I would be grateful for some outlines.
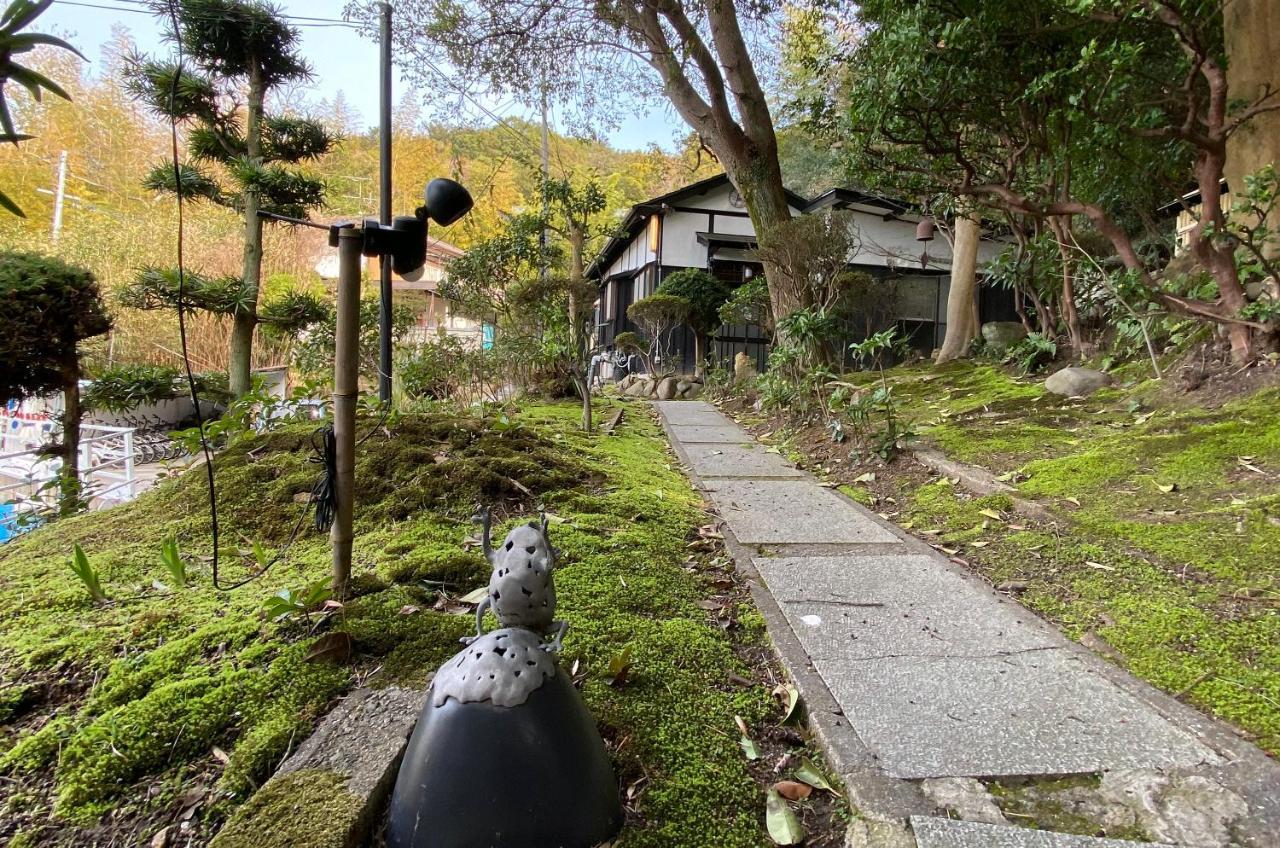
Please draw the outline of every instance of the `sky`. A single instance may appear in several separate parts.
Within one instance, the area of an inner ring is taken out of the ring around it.
[[[296,20],[292,22],[301,32],[302,52],[315,74],[310,100],[333,100],[339,90],[359,114],[361,124],[371,126],[378,122],[378,50],[376,42],[347,27],[324,22]],[[97,73],[102,45],[110,41],[112,28],[117,24],[126,26],[142,51],[154,53],[164,51],[159,24],[139,0],[57,0],[40,19],[35,31],[53,32],[66,38],[90,60],[91,70]],[[654,143],[670,152],[677,148],[677,139],[688,132],[686,125],[667,108],[656,107],[647,115],[637,115],[606,135],[612,145],[621,149],[643,149]],[[341,19],[346,0],[274,0],[287,15],[309,18]],[[533,112],[507,102],[480,98],[486,108],[503,117],[536,118]],[[393,102],[398,102],[407,86],[395,78]],[[493,123],[475,109],[476,119],[481,123]]]

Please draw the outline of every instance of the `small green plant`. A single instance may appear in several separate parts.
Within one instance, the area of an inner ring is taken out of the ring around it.
[[[78,543],[74,545],[71,568],[76,577],[82,582],[93,601],[98,604],[106,604],[109,600],[102,588],[99,574],[93,567],[81,546]]]
[[[1024,375],[1035,373],[1043,368],[1054,359],[1057,354],[1057,346],[1055,342],[1038,333],[1031,333],[1015,345],[1011,347],[1005,357],[1004,361],[1016,365]]]
[[[885,373],[885,361],[890,354],[901,354],[906,345],[906,339],[899,335],[896,328],[891,328],[869,336],[861,342],[850,344],[849,349],[860,365],[873,367],[879,375],[880,383],[870,391],[851,399],[844,411],[846,417],[853,425],[855,430],[863,435],[872,453],[887,461],[915,435],[911,422],[901,418]],[[871,424],[877,418],[883,422],[881,427],[872,431]]]
[[[301,616],[309,620],[312,613],[321,609],[332,597],[332,581],[327,577],[316,581],[298,590],[288,588],[280,590],[266,599],[263,605],[266,616],[273,621],[280,622]]]
[[[180,552],[176,537],[171,535],[162,542],[161,549],[161,559],[175,587],[183,587],[187,585],[189,577],[187,571],[187,564]]]

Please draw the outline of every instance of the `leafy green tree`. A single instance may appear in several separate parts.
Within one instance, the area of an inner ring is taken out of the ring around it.
[[[292,116],[267,114],[263,105],[270,91],[310,78],[310,71],[299,55],[299,32],[283,21],[277,8],[255,0],[177,0],[178,32],[169,35],[180,47],[182,62],[133,57],[128,83],[133,94],[158,114],[187,126],[187,162],[158,164],[143,183],[148,188],[233,209],[243,216],[243,259],[240,290],[229,294],[235,305],[229,352],[229,382],[236,397],[248,392],[254,332],[262,317],[257,313],[262,273],[263,223],[259,211],[300,218],[324,203],[325,183],[293,167],[327,153],[336,141],[318,122]],[[139,282],[144,285],[162,281],[153,274]],[[198,299],[191,299],[191,308],[205,308]],[[235,95],[244,91],[243,104]]]
[[[1070,251],[1076,250],[1072,227],[1084,223],[1105,237],[1125,267],[1130,290],[1170,310],[1225,326],[1237,361],[1250,360],[1258,337],[1274,338],[1276,325],[1249,316],[1231,239],[1221,238],[1227,219],[1219,193],[1228,140],[1257,116],[1280,107],[1271,91],[1239,103],[1228,98],[1220,3],[1213,0],[1081,0],[1067,5],[1047,0],[918,0],[905,6],[891,0],[870,0],[860,6],[867,36],[830,79],[843,87],[840,98],[810,110],[831,138],[860,137],[861,174],[879,174],[913,197],[945,194],[944,203],[959,197],[1049,229],[1059,245],[1064,278],[1061,304],[1065,314],[1073,301]],[[1139,222],[1154,205],[1153,191],[1176,197],[1192,175],[1204,200],[1198,224],[1189,235],[1191,255],[1212,280],[1212,286],[1199,285],[1195,275],[1169,274],[1138,250]]]
[[[61,444],[51,451],[62,458],[60,477],[60,510],[65,515],[80,509],[79,452],[81,411],[79,382],[83,374],[78,348],[80,341],[107,333],[111,324],[92,272],[51,257],[30,253],[0,252],[0,363],[0,400],[21,400],[61,391],[64,401]]]
[[[671,335],[675,328],[689,320],[691,305],[686,298],[663,292],[656,292],[632,303],[627,309],[627,317],[642,328],[649,341],[646,369],[650,374],[656,373],[656,366],[669,362],[671,357]]]
[[[53,46],[70,52],[83,59],[83,55],[65,41],[49,35],[21,32],[49,8],[54,0],[13,0],[0,16],[0,142],[9,142],[15,145],[31,136],[19,133],[13,122],[4,90],[5,84],[11,80],[23,86],[38,103],[44,90],[67,100],[71,98],[64,89],[46,76],[33,69],[13,61],[13,56],[29,52],[39,45]],[[18,217],[25,217],[20,207],[0,190],[0,206]]]
[[[292,366],[306,378],[328,385],[332,382],[334,370],[334,355],[336,339],[336,310],[326,305],[320,320],[310,323],[294,344],[290,352]],[[361,297],[359,308],[359,370],[362,377],[371,383],[375,383],[379,374],[380,300],[376,295]],[[405,336],[413,322],[413,312],[405,306],[395,305],[392,314],[392,338],[397,344]]]
[[[430,86],[438,85],[434,70],[441,61],[449,62],[468,78],[484,80],[497,95],[512,95],[535,104],[544,96],[591,116],[614,117],[630,104],[646,105],[660,92],[720,164],[739,193],[758,233],[792,217],[780,167],[774,121],[761,69],[777,55],[781,5],[733,0],[709,3],[692,0],[607,0],[589,4],[474,0],[439,3],[429,0],[409,0],[397,6],[401,53],[406,74]],[[770,289],[776,315],[803,305],[783,301],[781,289]],[[782,273],[766,267],[771,288]]]
[[[589,343],[596,291],[596,284],[585,276],[585,251],[610,229],[599,223],[608,201],[598,180],[590,179],[578,184],[567,178],[545,180],[543,189],[552,213],[545,224],[562,239],[567,247],[567,266],[564,282],[570,353],[572,359],[571,376],[583,403],[582,425],[585,432],[591,432],[593,426],[590,385],[587,375],[590,357]]]
[[[707,351],[708,337],[721,325],[720,310],[732,295],[732,289],[726,282],[703,270],[695,268],[686,268],[672,273],[665,278],[657,289],[658,294],[682,298],[689,304],[685,322],[695,336],[695,372],[702,375]]]

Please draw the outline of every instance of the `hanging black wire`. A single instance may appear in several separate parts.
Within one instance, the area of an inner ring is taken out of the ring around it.
[[[315,529],[320,532],[327,532],[332,526],[336,512],[336,438],[334,428],[330,425],[319,429],[312,435],[312,445],[315,455],[308,461],[323,465],[323,473],[312,489],[309,503],[315,507],[314,522]],[[320,441],[317,445],[317,436]]]

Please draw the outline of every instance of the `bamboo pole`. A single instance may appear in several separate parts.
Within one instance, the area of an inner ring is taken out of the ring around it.
[[[362,251],[365,233],[358,227],[344,227],[338,233],[339,267],[335,339],[335,370],[333,402],[336,477],[334,481],[335,513],[331,534],[333,553],[333,592],[337,598],[345,598],[350,578],[353,540],[355,416],[358,393],[359,314]]]

